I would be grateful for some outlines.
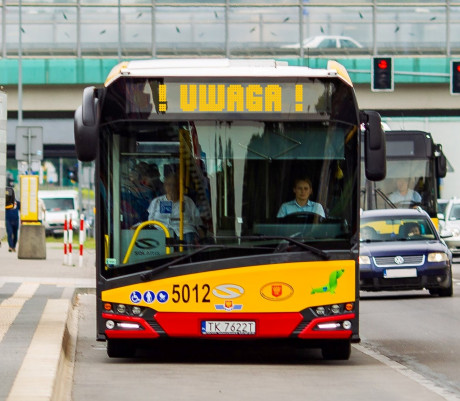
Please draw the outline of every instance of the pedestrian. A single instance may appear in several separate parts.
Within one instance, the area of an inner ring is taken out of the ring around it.
[[[42,223],[45,221],[46,215],[46,207],[44,202],[43,199],[39,198],[38,201],[38,220],[41,224]]]
[[[7,234],[9,248],[8,252],[16,252],[16,246],[18,239],[19,222],[20,220],[19,215],[20,205],[20,201],[15,201],[13,208],[7,209],[5,210],[5,214]]]

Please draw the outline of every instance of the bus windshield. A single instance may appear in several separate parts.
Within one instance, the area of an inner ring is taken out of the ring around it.
[[[386,178],[378,183],[369,182],[362,176],[361,206],[366,209],[405,208],[422,207],[434,219],[437,215],[437,206],[438,180],[441,176],[438,170],[436,162],[441,155],[441,151],[436,152],[436,146],[428,133],[417,131],[387,131],[386,138],[387,158],[386,162],[387,170]]]
[[[404,160],[395,160],[387,159],[387,175],[385,179],[378,183],[375,187],[386,196],[377,197],[376,203],[377,209],[394,207],[401,208],[411,208],[417,206],[422,206],[429,209],[436,200],[434,193],[429,192],[434,191],[433,184],[435,177],[433,177],[432,166],[433,161],[431,159],[421,160],[410,159]]]
[[[234,246],[234,256],[267,253],[272,253],[284,236],[304,242],[315,243],[319,248],[337,247],[337,242],[349,243],[352,232],[350,225],[356,217],[352,199],[357,195],[351,190],[357,177],[356,126],[339,122],[271,121],[198,121],[144,122],[123,122],[105,125],[104,132],[105,162],[101,166],[102,181],[113,184],[100,192],[108,198],[102,204],[110,206],[104,228],[108,246],[107,265],[113,267],[169,257],[209,245],[225,245],[225,249]],[[316,202],[320,207],[307,210],[293,209],[286,214],[281,212],[281,204],[295,200],[294,186],[297,179],[308,179],[312,189],[308,202]],[[223,254],[211,246],[208,258],[221,258]]]

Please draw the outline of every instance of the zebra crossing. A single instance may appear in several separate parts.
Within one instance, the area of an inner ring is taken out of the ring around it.
[[[71,376],[68,371],[73,367],[72,341],[76,336],[76,322],[72,303],[77,291],[91,291],[95,286],[94,266],[89,262],[86,267],[62,266],[62,248],[47,248],[47,260],[18,260],[16,254],[8,253],[4,248],[0,248],[0,401],[70,400]]]
[[[0,287],[0,353],[1,357],[0,372],[0,400],[13,401],[19,400],[50,399],[52,395],[60,357],[67,318],[71,300],[61,298],[64,288],[53,285],[34,282],[23,283],[6,283]]]

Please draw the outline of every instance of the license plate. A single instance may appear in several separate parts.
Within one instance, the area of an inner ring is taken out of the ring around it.
[[[201,333],[205,335],[209,334],[220,335],[255,335],[256,329],[256,325],[255,321],[202,321],[201,326]]]
[[[417,277],[417,269],[415,268],[402,268],[400,269],[386,269],[384,272],[384,277],[387,278],[404,278]]]

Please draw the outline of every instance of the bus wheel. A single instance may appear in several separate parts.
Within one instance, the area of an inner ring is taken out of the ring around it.
[[[351,345],[350,341],[344,340],[345,341],[339,340],[341,341],[332,341],[327,343],[321,348],[322,354],[324,360],[348,360],[350,356],[351,352]]]
[[[111,358],[125,358],[134,357],[136,352],[136,348],[135,343],[129,340],[117,340],[111,339],[113,340],[107,340],[107,355]]]

